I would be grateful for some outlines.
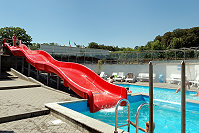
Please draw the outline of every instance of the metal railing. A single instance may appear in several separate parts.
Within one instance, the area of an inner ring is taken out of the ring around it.
[[[130,120],[130,104],[128,100],[126,99],[120,99],[117,103],[115,110],[115,129],[114,133],[118,133],[117,128],[125,126],[129,125],[128,126],[128,132],[130,132],[130,122],[128,124],[120,125],[122,126],[117,126],[117,114],[118,108],[120,104],[120,103],[125,101],[128,105],[128,119]]]
[[[138,133],[138,129],[139,125],[138,122],[139,124],[139,113],[141,109],[144,105],[150,105],[147,103],[142,103],[138,108],[136,114],[136,133]]]

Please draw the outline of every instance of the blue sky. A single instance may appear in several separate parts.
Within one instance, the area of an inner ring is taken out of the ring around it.
[[[199,11],[198,4],[199,6],[199,0],[17,0],[0,0],[1,5],[0,12],[0,28],[7,26],[11,26],[24,28],[28,34],[32,36],[33,42],[37,42],[41,43],[48,42],[52,42],[68,45],[69,39],[73,47],[73,41],[77,44],[87,46],[89,42],[93,41],[102,44],[123,47],[130,47],[134,48],[136,46],[145,45],[148,41],[152,41],[157,35],[162,35],[166,32],[179,28],[184,29],[184,28],[199,27],[199,19],[198,15]]]

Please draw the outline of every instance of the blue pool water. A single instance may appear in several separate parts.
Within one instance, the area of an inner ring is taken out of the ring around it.
[[[153,90],[154,97],[154,101],[156,101],[156,99],[159,99],[167,101],[178,102],[178,104],[181,100],[181,96],[180,92],[176,93],[175,94],[176,90],[169,89],[163,88],[158,88],[154,87]],[[122,86],[126,88],[127,87],[129,87],[130,91],[132,91],[132,93],[141,92],[145,93],[149,93],[149,87],[143,86],[131,85],[123,84],[119,84],[117,85]],[[186,91],[186,99],[199,100],[199,97],[195,96],[192,96],[196,94],[196,92],[188,91]]]
[[[180,133],[181,131],[181,116],[179,98],[180,100],[180,93],[175,95],[174,90],[166,90],[162,89],[154,88],[154,98],[155,98],[154,102],[156,106],[154,106],[154,116],[153,116],[155,124],[155,133]],[[89,109],[87,105],[86,101],[78,103],[78,102],[70,104],[60,104],[63,106],[70,108],[83,114],[98,120],[105,122],[113,126],[115,125],[115,108],[101,110],[95,113],[90,113]],[[187,103],[186,106],[186,133],[197,133],[199,132],[199,128],[198,124],[199,120],[199,105],[197,104],[191,103]],[[130,119],[135,123],[136,119],[136,111],[140,104],[147,102],[148,102],[148,97],[146,96],[139,95],[137,96],[128,96],[128,99],[130,103],[131,113],[131,115]],[[149,117],[148,112],[149,112],[148,107],[149,106],[145,106],[141,109],[139,117],[139,126],[145,128],[145,124]],[[118,113],[118,125],[121,125],[126,124],[126,120],[128,116],[127,111],[128,113],[128,108],[126,107],[121,107],[120,105]],[[148,93],[148,89],[147,87],[137,86],[127,86],[123,85],[121,86],[128,87],[129,87],[131,91],[136,92],[144,92]],[[131,132],[135,132],[135,128],[131,125]],[[190,93],[192,94],[192,92],[186,92],[188,97]],[[127,131],[127,127],[120,128]],[[162,93],[164,93],[164,96],[162,96]]]

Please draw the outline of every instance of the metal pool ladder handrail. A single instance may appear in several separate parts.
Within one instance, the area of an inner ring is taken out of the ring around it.
[[[118,133],[117,128],[120,127],[127,126],[128,124],[128,132],[130,132],[130,122],[127,124],[119,126],[117,126],[117,114],[118,108],[121,102],[125,101],[128,105],[128,118],[130,121],[130,102],[126,99],[120,99],[117,103],[115,110],[115,129],[114,133]]]
[[[138,133],[138,127],[139,117],[139,113],[141,109],[144,105],[150,105],[147,103],[142,103],[138,108],[136,114],[136,133]]]

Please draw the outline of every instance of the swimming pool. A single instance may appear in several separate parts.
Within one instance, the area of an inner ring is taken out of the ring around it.
[[[161,103],[161,102],[155,106],[154,107],[154,115],[155,129],[155,133],[180,133],[181,131],[181,117],[180,108],[178,105],[169,103]],[[85,115],[104,122],[109,124],[113,126],[115,125],[115,108],[101,110],[95,113],[90,113],[89,109],[87,106],[86,100],[82,103],[63,104],[65,103],[61,104],[61,105],[79,112]],[[186,105],[187,109],[186,114],[186,133],[198,133],[199,129],[198,125],[199,109],[198,104],[188,103]],[[136,111],[139,105],[143,103],[148,102],[148,96],[138,95],[136,96],[128,96],[128,99],[130,103],[131,111],[130,109],[131,115],[130,119],[135,123],[136,119]],[[118,125],[121,125],[126,124],[126,120],[128,115],[127,113],[128,108],[126,107],[121,107],[120,105],[118,113]],[[149,111],[147,106],[143,106],[143,107],[140,112],[139,119],[139,126],[144,127],[145,127],[145,122],[148,121],[149,116],[148,113]],[[135,128],[131,125],[131,132],[135,132]],[[122,127],[123,130],[127,131],[127,127]]]
[[[154,88],[154,102],[156,106],[154,106],[154,115],[155,129],[155,133],[180,133],[181,131],[181,110],[179,101],[180,97],[180,92],[179,94],[175,94],[175,90],[166,90],[159,88]],[[89,109],[86,102],[82,103],[68,104],[61,104],[61,105],[79,112],[85,115],[104,122],[109,124],[113,126],[115,125],[115,108],[99,110],[101,111],[94,113],[90,113]],[[194,103],[191,103],[187,102],[186,105],[186,133],[198,133],[199,129],[198,125],[199,111],[199,105]],[[148,102],[148,96],[141,95],[137,95],[135,96],[128,96],[127,100],[128,99],[130,103],[131,111],[131,118],[130,118],[135,124],[136,118],[136,112],[139,105],[143,103]],[[128,116],[127,112],[128,108],[126,107],[121,107],[120,105],[118,113],[118,126],[121,125],[126,124],[126,120]],[[147,106],[145,106],[141,109],[139,117],[139,126],[145,128],[145,124],[149,117],[148,113],[149,111]],[[136,92],[140,92],[140,91],[148,93],[148,87],[138,86],[120,85],[125,87],[129,87],[131,91]],[[131,132],[135,132],[135,128],[131,125]],[[193,94],[195,92],[187,92],[187,95]],[[120,128],[126,131],[127,131],[127,127]],[[161,94],[164,93],[164,96]],[[168,95],[168,99],[166,98]],[[171,98],[174,97],[176,98]]]

